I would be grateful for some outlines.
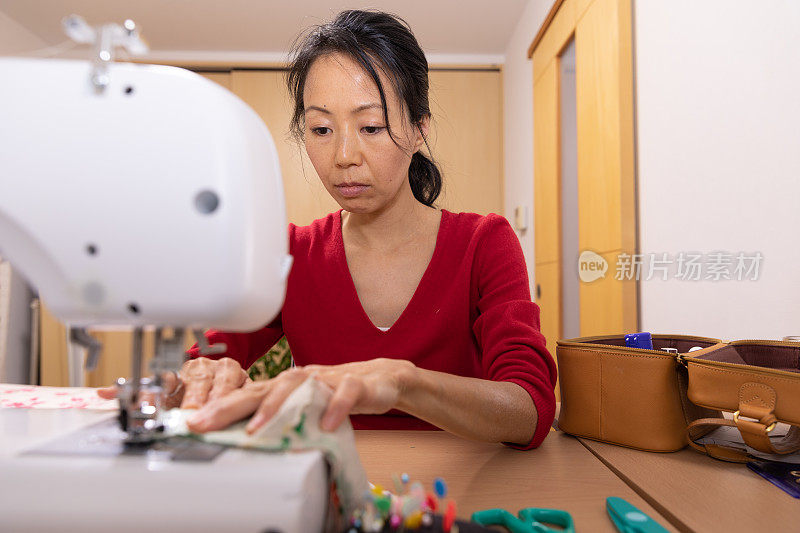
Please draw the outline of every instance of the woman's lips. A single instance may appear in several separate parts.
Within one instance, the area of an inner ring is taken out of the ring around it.
[[[354,183],[356,184],[347,184],[337,185],[336,187],[342,196],[349,198],[355,197],[359,195],[369,188],[369,185],[360,184]]]

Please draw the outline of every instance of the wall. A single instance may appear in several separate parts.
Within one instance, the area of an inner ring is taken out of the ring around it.
[[[785,335],[800,335],[800,239],[800,97],[800,61],[796,60],[800,43],[800,1],[776,0],[767,5],[747,0],[644,0],[635,2],[635,27],[640,243],[642,253],[716,252],[763,253],[758,281],[683,281],[673,278],[675,264],[666,281],[656,279],[641,282],[642,326],[644,330],[690,333],[727,338],[778,338]]]
[[[509,40],[505,53],[505,63],[503,68],[504,86],[504,155],[505,192],[504,196],[505,216],[514,224],[514,207],[521,206],[526,207],[528,212],[528,230],[518,233],[527,264],[532,292],[534,285],[533,174],[533,82],[532,62],[527,57],[527,51],[553,3],[551,0],[530,0]]]
[[[28,30],[2,12],[0,10],[0,48],[3,54],[11,55],[19,53],[29,52],[43,48],[47,45],[43,41]]]

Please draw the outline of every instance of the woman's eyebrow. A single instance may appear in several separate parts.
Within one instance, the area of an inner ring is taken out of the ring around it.
[[[365,110],[374,108],[383,109],[383,106],[379,103],[366,103],[368,104],[363,104],[355,108],[351,111],[351,114],[355,114]],[[331,111],[319,106],[313,105],[305,108],[305,112],[312,110],[319,111],[326,114],[331,114]]]

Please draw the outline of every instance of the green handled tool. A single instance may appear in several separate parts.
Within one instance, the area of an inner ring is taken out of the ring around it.
[[[631,504],[621,498],[615,497],[608,497],[606,500],[606,508],[611,519],[618,530],[622,533],[667,533],[667,530],[660,525],[650,517]]]
[[[569,513],[562,510],[535,508],[526,508],[519,511],[518,517],[503,509],[492,509],[475,512],[471,517],[471,521],[485,526],[494,525],[502,526],[512,533],[551,533],[558,532],[571,533],[575,532],[573,520]],[[550,528],[548,524],[557,526],[561,529]]]

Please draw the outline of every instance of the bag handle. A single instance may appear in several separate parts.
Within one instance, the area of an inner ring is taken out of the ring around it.
[[[691,422],[687,427],[688,442],[690,446],[698,451],[716,459],[729,462],[744,463],[749,461],[749,455],[737,449],[719,445],[711,444],[700,444],[696,442],[696,439],[701,437],[713,430],[719,427],[726,426],[736,426],[731,420],[720,418],[703,418]]]
[[[793,425],[782,439],[776,440],[770,439],[769,434],[776,426],[778,421],[773,412],[775,407],[777,396],[773,388],[765,384],[750,382],[742,385],[739,391],[739,408],[733,415],[733,420],[714,418],[706,418],[695,420],[687,426],[688,443],[695,449],[718,459],[734,462],[747,462],[749,458],[748,454],[732,448],[716,445],[703,445],[696,443],[695,439],[718,427],[737,427],[746,445],[763,453],[774,454],[789,454],[800,450],[800,428]]]

